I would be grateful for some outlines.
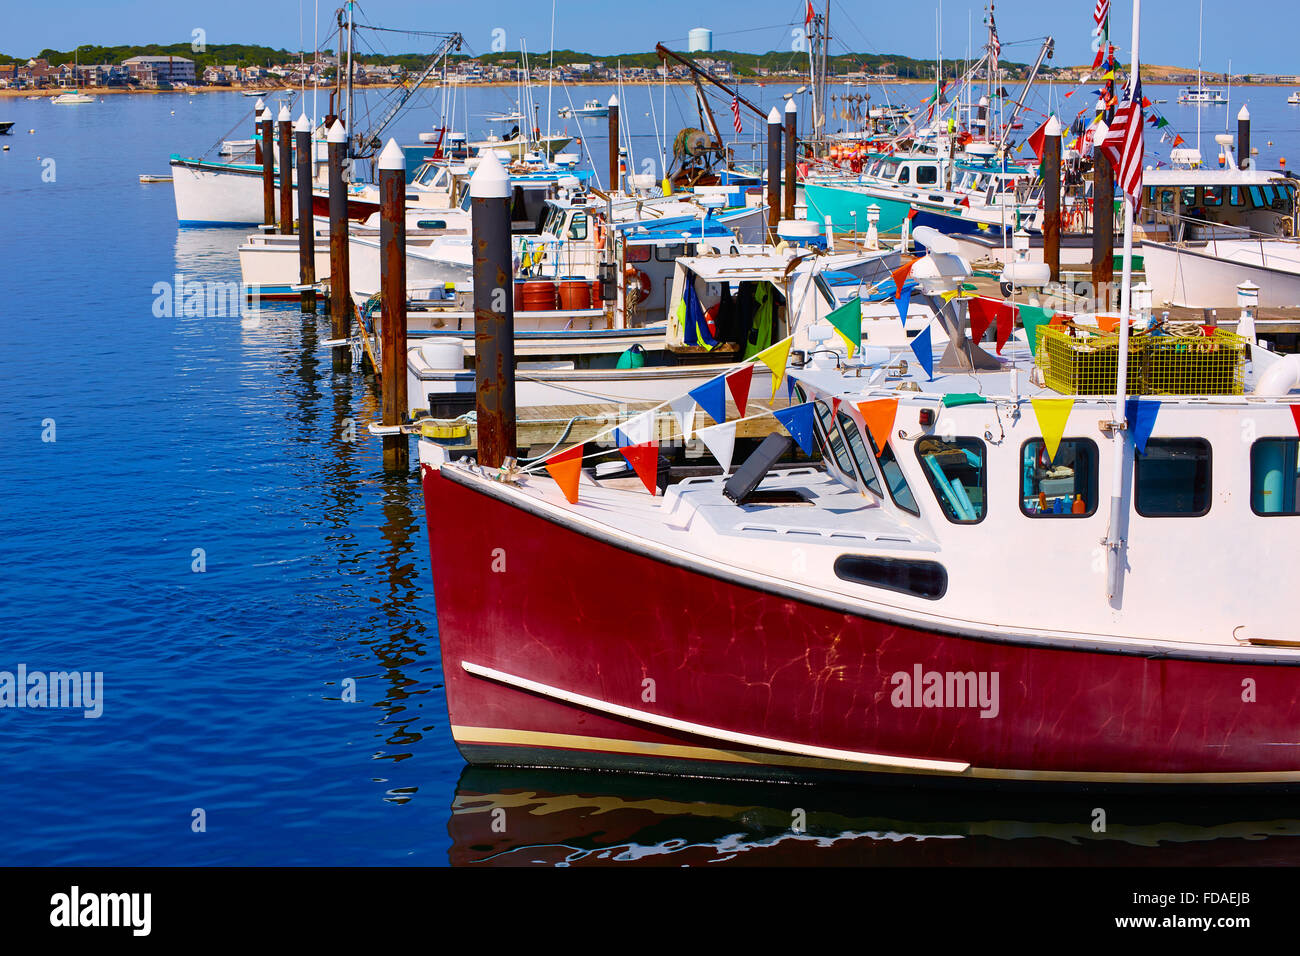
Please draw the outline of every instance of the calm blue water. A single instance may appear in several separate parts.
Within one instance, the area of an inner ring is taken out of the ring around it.
[[[0,388],[0,509],[0,669],[103,671],[103,715],[85,720],[80,711],[0,709],[0,818],[7,823],[0,864],[379,864],[769,861],[887,863],[1294,861],[1300,822],[1286,807],[1198,804],[1130,807],[1128,825],[1109,836],[1091,832],[1089,798],[982,808],[968,801],[574,774],[465,771],[448,733],[419,485],[414,476],[385,477],[378,444],[364,434],[378,407],[368,381],[357,373],[335,374],[317,343],[329,326],[288,307],[267,307],[257,325],[232,317],[155,318],[153,285],[181,272],[191,279],[237,280],[240,230],[177,230],[170,186],[137,184],[141,172],[166,172],[169,153],[199,154],[239,124],[252,102],[235,94],[115,96],[81,108],[3,98],[0,117],[17,121],[0,157],[4,344]],[[1269,166],[1282,149],[1300,155],[1287,90],[1254,89],[1255,141]],[[653,122],[664,123],[662,92],[639,89],[623,99],[635,133],[634,160],[658,154]],[[472,91],[470,117],[509,105],[506,90]],[[396,125],[401,142],[433,124],[427,110]],[[668,93],[672,132],[690,112],[682,89]],[[507,833],[486,831],[484,808],[507,807]],[[809,834],[789,836],[791,808],[809,810]],[[599,120],[584,127],[594,154],[605,155]],[[1196,116],[1171,104],[1164,109],[1186,132]],[[339,699],[347,678],[356,681],[357,703]],[[195,808],[206,813],[206,832],[191,831]],[[1207,127],[1222,128],[1222,109],[1205,113]],[[610,90],[573,90],[575,102]],[[768,106],[777,91],[753,91]]]

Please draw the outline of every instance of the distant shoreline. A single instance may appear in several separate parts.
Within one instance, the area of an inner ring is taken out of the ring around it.
[[[117,95],[154,95],[159,96],[241,92],[259,87],[196,86],[182,89],[166,90],[84,87],[80,91],[94,97]],[[0,98],[29,98],[47,99],[68,92],[68,88],[51,88],[36,90],[0,89]],[[885,81],[852,81],[848,85],[852,87],[903,86],[917,85],[933,86],[933,80],[905,78]],[[789,86],[800,82],[797,78],[770,81],[746,80],[732,81],[736,87],[771,86]],[[458,88],[517,88],[518,82],[451,83],[447,86]],[[1274,82],[1239,82],[1233,84],[1234,89],[1244,87],[1269,88],[1296,88],[1297,84]],[[566,81],[559,85],[573,87],[600,86],[615,86],[617,82],[606,80]],[[355,91],[363,93],[370,90],[389,90],[398,88],[400,84],[366,84],[354,87]],[[267,89],[262,95],[270,97],[299,94],[300,88],[286,88]],[[1183,87],[1189,84],[1146,78],[1148,85]],[[1034,86],[1053,84],[1061,86],[1078,85],[1056,80],[1036,80]],[[828,89],[831,93],[845,85],[844,80],[828,80]],[[307,87],[307,92],[327,93],[333,86]],[[674,86],[690,86],[691,80],[674,79],[667,82]],[[1022,86],[1019,81],[1007,81],[1004,85]],[[1210,83],[1210,87],[1227,86],[1223,83]],[[662,85],[662,81],[656,80],[653,85]],[[631,85],[641,86],[646,84],[636,83]]]

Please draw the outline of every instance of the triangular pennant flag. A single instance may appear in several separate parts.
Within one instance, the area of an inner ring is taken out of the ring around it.
[[[880,399],[858,403],[857,407],[864,420],[865,424],[875,446],[877,457],[882,453],[888,441],[896,416],[898,404],[898,399]]]
[[[914,259],[892,271],[891,274],[894,284],[894,298],[897,299],[901,297],[904,284],[914,265],[920,259]]]
[[[729,472],[734,451],[736,423],[732,422],[708,427],[697,431],[695,436],[703,441],[709,451],[722,467],[724,474]]]
[[[826,318],[847,345],[849,359],[853,357],[861,342],[861,298],[856,298],[829,313]]]
[[[1300,432],[1300,405],[1292,404],[1289,407],[1294,420],[1297,427],[1297,431]]]
[[[933,369],[934,361],[931,331],[931,326],[927,326],[923,331],[912,340],[911,347],[919,363],[926,372],[929,380],[933,382]]]
[[[840,406],[842,403],[842,399],[838,397],[832,397],[832,414],[833,416],[838,413]]]
[[[1037,331],[1039,327],[1049,324],[1053,315],[1055,314],[1053,310],[1026,305],[1021,305],[1019,309],[1020,320],[1027,333],[1032,355],[1036,355],[1038,340]]]
[[[678,423],[683,440],[689,439],[693,431],[694,415],[696,404],[695,400],[689,394],[679,396],[669,401],[670,408]]]
[[[1050,462],[1054,460],[1059,449],[1060,441],[1075,400],[1070,398],[1050,399],[1032,398],[1031,402],[1038,421]]]
[[[658,459],[658,443],[654,441],[648,441],[619,449],[624,457],[636,473],[652,496],[657,493]]]
[[[794,380],[788,376],[786,378],[786,383],[787,399],[791,400],[794,394],[795,384]]]
[[[804,452],[809,455],[814,454],[813,433],[813,420],[814,410],[813,403],[809,402],[774,411],[773,415],[787,431]]]
[[[996,352],[1000,355],[1006,343],[1010,338],[1014,329],[1015,310],[1011,305],[1003,303],[996,311],[997,328],[995,333],[996,343]]]
[[[900,320],[905,326],[911,298],[912,294],[911,288],[906,288],[903,292],[901,296],[896,296],[896,304],[899,314]]]
[[[653,436],[653,429],[655,418],[654,409],[641,413],[625,421],[615,429],[616,447],[642,444],[651,440]]]
[[[581,474],[584,446],[580,444],[557,454],[545,460],[544,467],[550,476],[560,488],[569,503],[574,504],[578,503],[578,487]]]
[[[1136,448],[1140,454],[1144,454],[1148,439],[1152,433],[1161,403],[1155,399],[1139,399],[1133,396],[1125,401],[1125,417]]]
[[[981,298],[975,298],[970,301],[968,308],[968,313],[971,330],[971,341],[975,343],[982,341],[985,333],[994,320],[996,312],[991,301]]]
[[[775,399],[776,393],[785,374],[792,343],[792,338],[788,337],[781,341],[756,354],[753,359],[761,361],[772,371],[772,399]]]
[[[719,376],[690,391],[689,394],[712,419],[719,424],[725,421],[726,413],[726,404],[724,380],[725,376]]]
[[[727,376],[726,381],[738,411],[739,416],[743,418],[746,413],[746,408],[754,366],[750,364],[745,364]]]

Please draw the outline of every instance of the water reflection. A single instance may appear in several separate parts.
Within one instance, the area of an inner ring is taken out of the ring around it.
[[[1094,794],[1008,795],[892,789],[840,789],[817,786],[773,785],[622,774],[466,767],[458,783],[449,824],[452,865],[527,866],[625,865],[674,866],[725,863],[754,866],[1120,866],[1295,865],[1300,859],[1300,813],[1293,798],[1105,796]],[[1105,830],[1098,829],[1098,810],[1104,811]]]

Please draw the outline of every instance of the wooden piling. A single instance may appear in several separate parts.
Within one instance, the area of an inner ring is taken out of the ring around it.
[[[476,405],[479,463],[488,467],[500,467],[506,459],[517,454],[512,253],[509,202],[509,176],[490,150],[480,163],[470,180],[475,331]]]
[[[274,122],[269,108],[263,108],[259,114],[260,130],[264,214],[263,225],[266,232],[273,232],[276,222],[275,197],[275,173]]]
[[[405,201],[406,185],[404,153],[391,138],[379,158],[381,288],[381,365],[382,423],[387,426],[403,424],[408,417],[407,388]],[[409,467],[409,444],[404,433],[384,436],[384,468],[390,471],[406,471]]]
[[[278,165],[280,185],[279,222],[281,235],[293,235],[293,206],[292,185],[293,175],[292,152],[292,120],[287,106],[282,105],[278,116],[279,138],[279,160]]]
[[[331,126],[327,135],[330,232],[330,257],[329,304],[331,320],[331,337],[336,340],[349,338],[352,307],[350,292],[349,223],[347,215],[347,194],[343,174],[347,135],[342,123],[336,120]],[[350,357],[347,345],[338,345],[332,351],[334,371],[346,371],[349,367]]]
[[[785,108],[785,176],[783,212],[783,219],[793,220],[796,214],[797,156],[797,118],[798,108],[795,100],[792,96],[787,102]]]
[[[1093,153],[1094,166],[1093,207],[1092,283],[1094,299],[1100,310],[1110,309],[1114,270],[1114,181],[1112,167],[1107,157],[1098,149],[1094,148]],[[1094,142],[1099,142],[1102,137],[1095,133]]]
[[[300,293],[300,312],[314,315],[317,310],[315,255],[315,228],[312,210],[312,161],[311,122],[301,113],[295,125],[295,139],[297,178],[297,203],[299,211],[299,250],[300,284],[303,288]]]
[[[768,155],[767,159],[768,173],[768,223],[771,242],[776,242],[776,234],[782,211],[781,168],[781,130],[782,122],[780,114],[774,106],[768,116],[767,137]]]
[[[1062,128],[1056,117],[1052,115],[1046,124],[1043,159],[1044,207],[1043,231],[1044,243],[1044,262],[1049,266],[1051,281],[1058,282],[1060,277],[1061,199],[1061,164]]]
[[[611,96],[608,102],[608,131],[609,153],[609,192],[614,195],[620,188],[619,163],[620,130],[619,121],[619,102],[616,94]]]

